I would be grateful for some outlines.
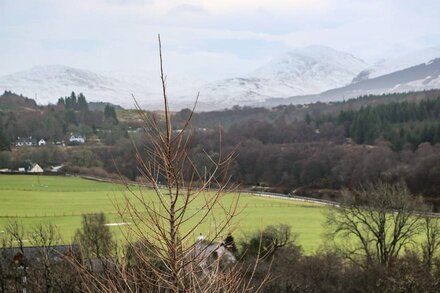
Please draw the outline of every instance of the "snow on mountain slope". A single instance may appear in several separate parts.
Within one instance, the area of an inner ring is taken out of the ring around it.
[[[268,80],[278,80],[294,87],[299,87],[304,91],[300,94],[308,94],[321,92],[324,90],[347,84],[351,81],[351,77],[357,74],[361,71],[366,68],[367,64],[363,61],[348,53],[337,51],[331,48],[322,46],[311,46],[291,51],[280,57],[273,60],[264,66],[251,73],[250,76]]]
[[[368,66],[362,61],[347,53],[337,51],[327,47],[317,46],[308,47],[291,51],[276,59],[244,77],[229,78],[203,85],[187,76],[183,77],[170,76],[168,81],[171,104],[174,110],[191,106],[194,101],[196,92],[200,89],[199,110],[214,109],[219,109],[236,105],[251,105],[272,98],[283,98],[297,95],[316,94],[329,89],[343,86],[349,83],[355,75]],[[158,109],[162,103],[160,82],[159,78],[141,74],[123,75],[118,73],[104,74],[82,69],[57,65],[38,66],[31,69],[0,77],[0,90],[10,90],[24,95],[33,98],[37,95],[39,103],[55,103],[59,97],[69,95],[71,91],[82,92],[89,101],[95,101],[108,102],[126,107],[133,107],[132,92],[136,97],[142,107]]]
[[[256,104],[256,106],[271,107],[288,104],[304,104],[318,102],[327,102],[340,101],[345,99],[356,98],[360,96],[372,94],[374,95],[407,92],[412,92],[435,89],[440,89],[440,57],[434,60],[390,73],[385,75],[352,83],[343,87],[332,89],[316,95],[302,95],[281,99],[274,98],[268,99],[263,102]]]
[[[440,57],[429,62],[421,64],[374,78],[361,81],[343,87],[330,90],[314,96],[308,97],[309,102],[320,101],[324,102],[333,101],[357,97],[363,95],[372,94],[395,93],[399,92],[418,91],[440,88]],[[291,97],[288,102],[295,103],[299,101],[303,101],[303,97]]]
[[[232,78],[210,83],[201,89],[201,101],[219,107],[229,107],[233,105],[251,105],[272,98],[280,98],[298,95],[304,95],[317,94],[326,90],[347,85],[360,72],[367,67],[366,63],[350,54],[342,52],[323,46],[311,46],[291,51],[243,77]]]
[[[47,66],[39,66],[23,71],[0,77],[0,91],[9,90],[33,98],[37,95],[37,102],[41,104],[56,103],[59,97],[69,95],[72,91],[81,92],[85,95],[88,101],[101,102],[108,102],[126,107],[134,107],[134,102],[131,95],[134,94],[141,106],[159,108],[162,103],[160,80],[158,76],[154,78],[141,74],[137,75],[107,74],[96,73],[92,71],[65,66],[57,65],[49,65]],[[181,95],[190,91],[188,86],[183,85],[193,84],[186,79],[182,81],[172,77],[169,82],[173,87],[171,94]]]
[[[388,59],[382,60],[371,67],[366,69],[353,79],[354,82],[374,78],[417,65],[425,63],[437,58],[440,58],[440,47],[432,47],[412,52],[408,54],[399,57]]]

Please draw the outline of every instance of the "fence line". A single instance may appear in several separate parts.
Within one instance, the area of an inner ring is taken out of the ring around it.
[[[286,199],[290,200],[314,203],[338,207],[339,203],[335,201],[320,199],[305,197],[294,195],[288,195],[280,193],[263,192],[247,190],[237,190],[236,193],[246,194],[251,195],[258,196],[275,198],[282,199]],[[114,183],[114,181],[103,177],[78,175],[77,176],[88,180],[92,180],[100,182],[105,182]],[[146,187],[152,187],[147,184],[141,184],[137,182],[131,181],[128,183],[131,185]],[[164,187],[166,186],[160,185],[158,187]]]
[[[234,192],[248,195],[265,197],[281,199],[296,201],[312,203],[318,204],[335,207],[339,208],[341,204],[335,201],[314,198],[299,196],[291,194],[289,195],[278,193],[265,192],[246,190],[238,190]],[[86,179],[107,182],[115,182],[106,178],[90,176],[83,176],[79,175],[79,177]],[[422,215],[430,217],[440,218],[440,213],[426,212],[418,212],[417,215]],[[140,184],[131,180],[128,184],[147,187],[152,187],[145,184]],[[164,186],[158,185],[162,188]]]

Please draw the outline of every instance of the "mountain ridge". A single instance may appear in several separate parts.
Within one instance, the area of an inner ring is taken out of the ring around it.
[[[440,88],[437,71],[437,61],[433,61],[435,66],[429,65],[428,59],[434,56],[440,57],[440,48],[430,48],[390,60],[381,62],[382,68],[371,66],[351,54],[323,46],[316,45],[288,51],[246,75],[239,77],[233,77],[211,82],[201,87],[197,110],[209,110],[229,108],[235,105],[246,106],[274,105],[274,103],[309,103],[321,99],[326,101],[337,100],[370,93],[376,94],[389,92]],[[117,104],[127,108],[133,107],[132,93],[142,107],[153,110],[162,108],[162,102],[159,78],[149,79],[141,76],[127,77],[94,72],[90,70],[61,65],[44,65],[0,77],[0,91],[8,90],[32,97],[36,95],[38,103],[53,103],[60,97],[67,95],[72,91],[83,92],[90,102],[101,102]],[[169,95],[173,111],[193,106],[197,85],[187,80],[179,83],[177,79],[171,79]],[[422,72],[416,73],[416,68],[407,76],[395,74],[392,82],[385,76],[408,68],[394,70],[395,63],[401,67],[407,64],[413,64],[409,68],[425,64],[419,68]],[[377,77],[378,72],[385,72],[395,70]],[[407,60],[400,64],[398,60]],[[425,61],[419,64],[411,63]]]

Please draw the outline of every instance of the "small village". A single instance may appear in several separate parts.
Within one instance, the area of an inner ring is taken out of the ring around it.
[[[44,168],[37,163],[32,162],[26,165],[28,166],[21,166],[15,169],[4,168],[0,169],[0,173],[5,174],[40,174],[44,173],[47,174],[51,174],[62,173],[64,165],[49,166]],[[51,145],[57,146],[66,147],[66,141],[63,140],[59,141],[49,141],[44,138],[40,138],[40,139],[31,136],[27,137],[17,137],[16,141],[12,143],[11,147],[19,148],[40,147],[45,147]],[[83,145],[86,141],[86,137],[80,134],[71,133],[67,140],[67,145],[72,146]]]
[[[44,138],[39,138],[41,139],[34,138],[31,136],[27,137],[17,137],[17,139],[13,145],[13,146],[18,147],[40,147],[48,145],[49,141]],[[80,134],[77,134],[71,133],[67,141],[69,145],[71,145],[84,144],[86,141],[86,137]],[[56,141],[52,141],[52,144],[55,145],[66,146],[66,142],[63,140],[58,140]]]
[[[50,174],[50,173],[54,174],[58,173],[62,173],[64,165],[55,166],[51,166],[47,168],[42,168],[39,164],[35,163],[31,163],[28,167],[19,167],[18,169],[14,170],[6,168],[2,169],[0,169],[0,173],[3,174],[42,174],[42,173],[46,174]]]

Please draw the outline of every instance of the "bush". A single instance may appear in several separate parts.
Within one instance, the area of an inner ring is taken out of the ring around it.
[[[241,241],[243,256],[248,257],[255,257],[260,256],[260,258],[265,258],[273,256],[276,251],[281,248],[287,246],[296,246],[294,243],[294,239],[292,239],[291,227],[286,224],[280,224],[276,225],[269,225],[263,230],[255,233],[242,243]]]

